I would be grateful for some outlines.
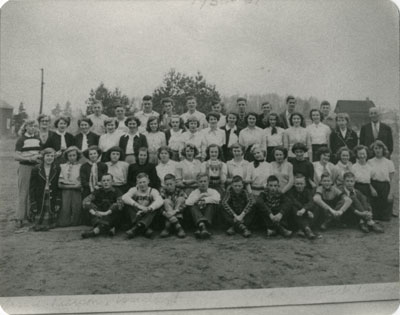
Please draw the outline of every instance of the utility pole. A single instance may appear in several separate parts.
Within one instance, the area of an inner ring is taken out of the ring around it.
[[[40,107],[39,114],[42,114],[43,104],[43,92],[44,80],[43,82],[44,78],[44,70],[43,68],[39,69],[41,70],[41,88],[40,103]]]

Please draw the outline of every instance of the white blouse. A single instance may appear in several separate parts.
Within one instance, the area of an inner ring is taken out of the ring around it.
[[[254,162],[248,164],[246,182],[250,184],[250,186],[257,185],[257,186],[261,185],[265,186],[267,184],[267,180],[270,175],[272,175],[272,171],[271,166],[268,162],[264,161],[263,162],[262,161],[256,169],[254,166]],[[252,193],[257,196],[258,195],[263,191],[261,190],[256,189],[258,190],[252,190]]]
[[[196,131],[195,133],[189,132],[191,131],[187,131],[183,133],[182,134],[182,140],[185,146],[187,144],[191,144],[193,145],[198,149],[199,153],[198,157],[199,156],[201,156],[202,152],[203,135],[202,134],[200,131]]]
[[[225,144],[226,140],[226,138],[225,131],[221,129],[211,130],[211,128],[210,127],[203,129],[201,132],[203,136],[202,151],[204,156],[208,146],[212,144],[215,144],[221,147]]]
[[[176,132],[171,128],[172,129],[169,129],[171,136],[168,142],[168,147],[169,145],[170,149],[176,151],[181,152],[182,148],[184,147],[184,143],[182,135],[183,135],[183,131],[181,128],[180,130]]]
[[[247,176],[247,170],[249,166],[250,163],[247,160],[243,159],[239,162],[237,162],[233,159],[231,160],[230,160],[225,164],[227,164],[228,178],[232,179],[233,177],[237,175],[241,176],[243,180],[246,180]]]
[[[321,178],[321,176],[325,171],[331,175],[332,182],[335,183],[337,171],[335,165],[330,162],[328,162],[324,169],[324,166],[318,161],[312,163],[314,168],[314,181],[316,185],[319,185]]]
[[[352,166],[352,171],[355,176],[355,179],[357,183],[368,184],[372,183],[371,182],[372,173],[372,169],[370,165],[367,163],[363,165],[362,165],[357,162]]]
[[[328,143],[329,136],[331,132],[331,129],[326,125],[322,123],[317,124],[313,123],[306,127],[306,129],[310,136],[311,140],[311,144],[317,144],[319,145]]]
[[[272,127],[268,127],[264,129],[266,136],[267,147],[271,147],[282,146],[283,144],[283,137],[285,129],[278,127],[276,127],[277,133],[276,132],[273,136],[272,133]]]
[[[112,133],[106,133],[101,135],[99,139],[99,147],[102,151],[103,153],[108,151],[111,147],[115,146],[119,146],[119,142],[120,138],[123,134],[121,131],[117,130],[116,130]]]
[[[293,157],[296,155],[292,152],[292,148],[295,143],[302,143],[306,145],[308,148],[308,133],[306,129],[307,128],[299,127],[292,127],[294,126],[290,127],[284,131],[284,139],[285,137],[287,142],[288,156]],[[307,152],[303,155],[308,158],[308,156]]]
[[[270,163],[272,176],[273,175],[274,175],[278,178],[279,182],[280,189],[282,189],[288,184],[291,177],[293,177],[293,165],[287,161],[285,161],[281,164],[278,164],[278,163],[274,161]]]
[[[371,179],[373,180],[385,182],[390,182],[390,178],[389,174],[391,174],[395,172],[395,168],[393,163],[394,162],[384,157],[379,159],[375,158],[370,159],[367,163],[372,168],[372,172]]]
[[[266,151],[266,135],[263,129],[262,129],[258,127],[251,128],[247,127],[240,131],[239,136],[239,144],[243,146],[245,150],[252,145],[257,144],[261,145],[260,146],[261,150]]]
[[[156,171],[159,178],[162,186],[164,186],[164,179],[165,175],[170,174],[177,176],[176,171],[178,164],[178,162],[171,160],[170,160],[165,164],[161,162],[156,166]]]
[[[164,133],[160,131],[156,132],[145,132],[144,134],[146,137],[148,145],[148,150],[153,153],[157,151],[161,146],[165,146],[166,144],[166,138]]]

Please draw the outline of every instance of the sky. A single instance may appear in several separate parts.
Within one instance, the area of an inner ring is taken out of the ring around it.
[[[274,93],[284,96],[290,94],[304,98],[313,96],[321,100],[327,99],[334,105],[338,99],[364,99],[368,96],[378,106],[397,109],[399,102],[399,18],[396,6],[389,1],[365,0],[269,0],[186,0],[162,1],[126,0],[122,1],[86,0],[17,0],[6,3],[1,9],[0,34],[0,98],[17,108],[19,103],[23,101],[30,113],[38,112],[40,100],[40,69],[44,67],[44,112],[50,112],[56,103],[64,104],[69,100],[75,108],[84,108],[90,89],[97,87],[101,81],[110,89],[119,88],[129,97],[142,97],[161,85],[164,74],[172,67],[191,76],[200,71],[209,83],[214,84],[222,96]]]

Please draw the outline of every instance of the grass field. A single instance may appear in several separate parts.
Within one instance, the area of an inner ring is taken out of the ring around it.
[[[190,233],[186,239],[171,238],[161,239],[157,237],[152,240],[141,238],[127,241],[121,233],[112,238],[80,239],[80,232],[87,227],[55,229],[48,232],[31,232],[15,233],[13,218],[16,201],[16,174],[17,164],[13,159],[14,140],[0,140],[0,201],[0,296],[96,294],[205,290],[242,289],[325,285],[335,285],[399,281],[399,231],[397,219],[384,223],[385,234],[366,234],[354,229],[335,229],[324,233],[322,239],[311,241],[296,237],[289,240],[280,238],[266,239],[262,231],[257,231],[249,240],[237,235],[229,238],[221,231],[216,231],[210,241],[198,241]],[[399,199],[396,195],[395,207],[398,212]],[[398,145],[394,155],[398,157]],[[398,185],[398,173],[395,181]]]

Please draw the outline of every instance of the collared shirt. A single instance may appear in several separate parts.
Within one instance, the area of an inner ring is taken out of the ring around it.
[[[292,126],[290,124],[290,120],[291,112],[290,114],[288,110],[286,110],[285,114],[286,112],[286,119],[288,127]]]
[[[335,167],[336,167],[336,185],[337,187],[341,187],[343,184],[343,177],[346,172],[352,172],[352,163],[350,162],[349,161],[346,165],[344,164],[340,161],[338,161],[338,162]]]
[[[225,144],[226,138],[225,132],[221,129],[218,128],[212,131],[210,127],[208,127],[200,131],[203,136],[202,149],[202,153],[205,158],[205,153],[208,146],[212,144],[215,144],[221,147]]]
[[[347,128],[346,128],[343,130],[339,128],[339,130],[344,140],[346,138],[347,130]]]
[[[314,181],[316,185],[319,185],[321,179],[321,175],[325,172],[328,172],[331,176],[333,183],[335,183],[336,177],[336,170],[335,165],[329,162],[327,164],[325,167],[319,161],[312,163],[314,168]]]
[[[180,116],[183,120],[186,124],[186,122],[190,116],[195,116],[198,120],[200,123],[199,130],[206,128],[208,125],[205,114],[202,113],[196,110],[192,113],[188,112],[186,112]]]
[[[129,132],[129,128],[125,125],[125,120],[126,122],[127,117],[123,117],[125,118],[122,120],[116,120],[118,121],[118,125],[117,130],[121,131],[123,133],[127,133]]]
[[[379,159],[375,157],[367,161],[367,164],[372,168],[372,172],[371,179],[373,180],[385,182],[390,182],[390,176],[388,175],[395,173],[395,168],[393,163],[394,162],[384,157]]]
[[[326,125],[322,123],[318,123],[318,124],[313,123],[306,127],[306,129],[310,135],[311,139],[311,144],[317,144],[319,145],[328,143],[329,136],[331,132],[331,129]]]
[[[220,118],[217,124],[218,128],[223,127],[226,125],[226,115],[224,115],[220,114]]]
[[[372,183],[371,182],[372,173],[372,169],[370,165],[367,163],[363,165],[362,165],[357,162],[352,166],[352,171],[355,176],[355,179],[357,183],[368,184]]]
[[[242,189],[241,193],[236,194],[231,186],[226,192],[224,197],[221,203],[224,210],[230,214],[231,216],[243,213],[246,214],[251,211],[254,204],[254,198],[246,189]]]
[[[257,127],[251,128],[247,127],[240,131],[239,136],[239,144],[246,148],[245,149],[245,150],[250,146],[254,144],[259,144],[261,149],[261,150],[266,151],[266,137],[265,133],[262,128]]]
[[[286,140],[288,144],[288,156],[293,157],[296,155],[292,152],[292,148],[295,143],[302,143],[307,146],[308,146],[308,133],[305,127],[294,127],[292,126],[290,127],[284,131],[284,139],[286,136]],[[307,151],[304,155],[304,157],[308,157]]]
[[[261,162],[257,168],[254,167],[254,162],[248,164],[246,182],[250,184],[251,186],[255,185],[256,186],[265,186],[268,178],[272,173],[271,167],[269,163],[265,161]],[[260,194],[262,190],[254,190],[251,192],[255,195],[259,195]]]
[[[80,169],[81,165],[82,164],[78,163],[73,164],[69,162],[61,164],[60,165],[60,173],[59,180],[62,182],[70,184],[76,184],[80,182]]]
[[[153,116],[158,117],[159,117],[159,113],[155,111],[149,112],[151,113],[146,113],[142,110],[134,114],[135,118],[136,117],[140,120],[141,124],[139,127],[139,131],[143,134],[146,130],[147,123],[149,118]]]
[[[128,141],[127,143],[126,150],[125,154],[128,155],[134,154],[134,148],[133,146],[135,137],[139,137],[140,135],[139,131],[136,132],[136,133],[132,135],[133,134],[127,133],[128,137]]]
[[[282,189],[288,184],[290,180],[293,176],[293,165],[287,161],[285,161],[281,164],[280,164],[275,161],[274,161],[270,163],[271,169],[271,174],[275,175],[278,178],[279,182],[280,189]]]
[[[58,130],[56,130],[56,132],[61,138],[61,144],[60,148],[61,150],[65,150],[67,147],[65,136],[66,135],[66,131],[62,132],[61,132]]]
[[[375,123],[373,122],[371,122],[373,133],[375,140],[378,137],[379,133],[380,126],[380,122],[379,121]]]
[[[108,173],[110,173],[113,177],[113,186],[121,186],[126,184],[127,183],[127,179],[129,163],[128,163],[124,161],[117,161],[114,165],[111,161],[104,163],[107,165],[108,169]]]
[[[200,157],[202,153],[203,135],[199,130],[194,133],[190,132],[192,131],[187,131],[183,133],[182,134],[182,140],[184,144],[184,145],[189,144],[189,143],[193,145],[198,149],[199,153],[198,157],[199,155]]]
[[[144,134],[146,137],[148,145],[148,150],[153,153],[157,151],[161,146],[165,146],[166,144],[166,138],[164,133],[160,131],[156,131],[158,132],[145,132]]]
[[[184,147],[184,143],[182,135],[183,135],[183,131],[182,129],[178,129],[180,130],[176,132],[171,128],[172,129],[169,129],[171,135],[168,142],[168,145],[171,149],[172,150],[176,151],[181,152],[182,148]]]
[[[177,163],[178,164],[176,169],[177,175],[177,180],[195,180],[197,179],[197,175],[201,172],[201,163],[199,160],[195,159],[192,161],[190,161],[186,159],[185,159]]]
[[[224,131],[225,135],[225,143],[228,148],[229,148],[234,144],[238,143],[239,139],[237,134],[235,132],[238,128],[236,125],[232,128],[231,128],[227,125],[226,124],[225,129],[220,129]],[[227,144],[227,140],[228,138],[228,142]]]
[[[91,114],[87,116],[92,121],[93,125],[90,130],[98,135],[101,135],[105,133],[105,130],[104,121],[109,118],[107,115],[102,114],[99,116],[94,115],[96,114]]]
[[[316,188],[316,192],[314,193],[321,195],[323,201],[326,202],[333,201],[337,199],[343,195],[344,194],[341,190],[334,186],[333,186],[328,190],[325,189],[321,186],[320,186]],[[332,206],[329,202],[328,204],[331,206]]]
[[[81,150],[82,152],[86,150],[88,147],[88,143],[87,134],[86,134],[82,132],[81,135],[82,133],[82,145]]]
[[[176,178],[176,171],[178,164],[178,162],[171,160],[170,160],[166,163],[159,162],[156,168],[157,175],[159,178],[162,186],[164,186],[164,179],[165,175],[170,174],[175,175]]]
[[[282,146],[283,144],[283,136],[285,129],[284,129],[280,127],[275,127],[277,131],[278,132],[272,135],[272,127],[268,127],[264,129],[264,131],[266,135],[267,146],[269,147]]]
[[[237,162],[233,159],[231,160],[230,160],[226,163],[227,167],[228,174],[228,178],[232,179],[233,177],[237,175],[241,176],[243,180],[246,180],[247,176],[247,169],[249,165],[249,163],[247,160],[243,159],[241,161]]]

